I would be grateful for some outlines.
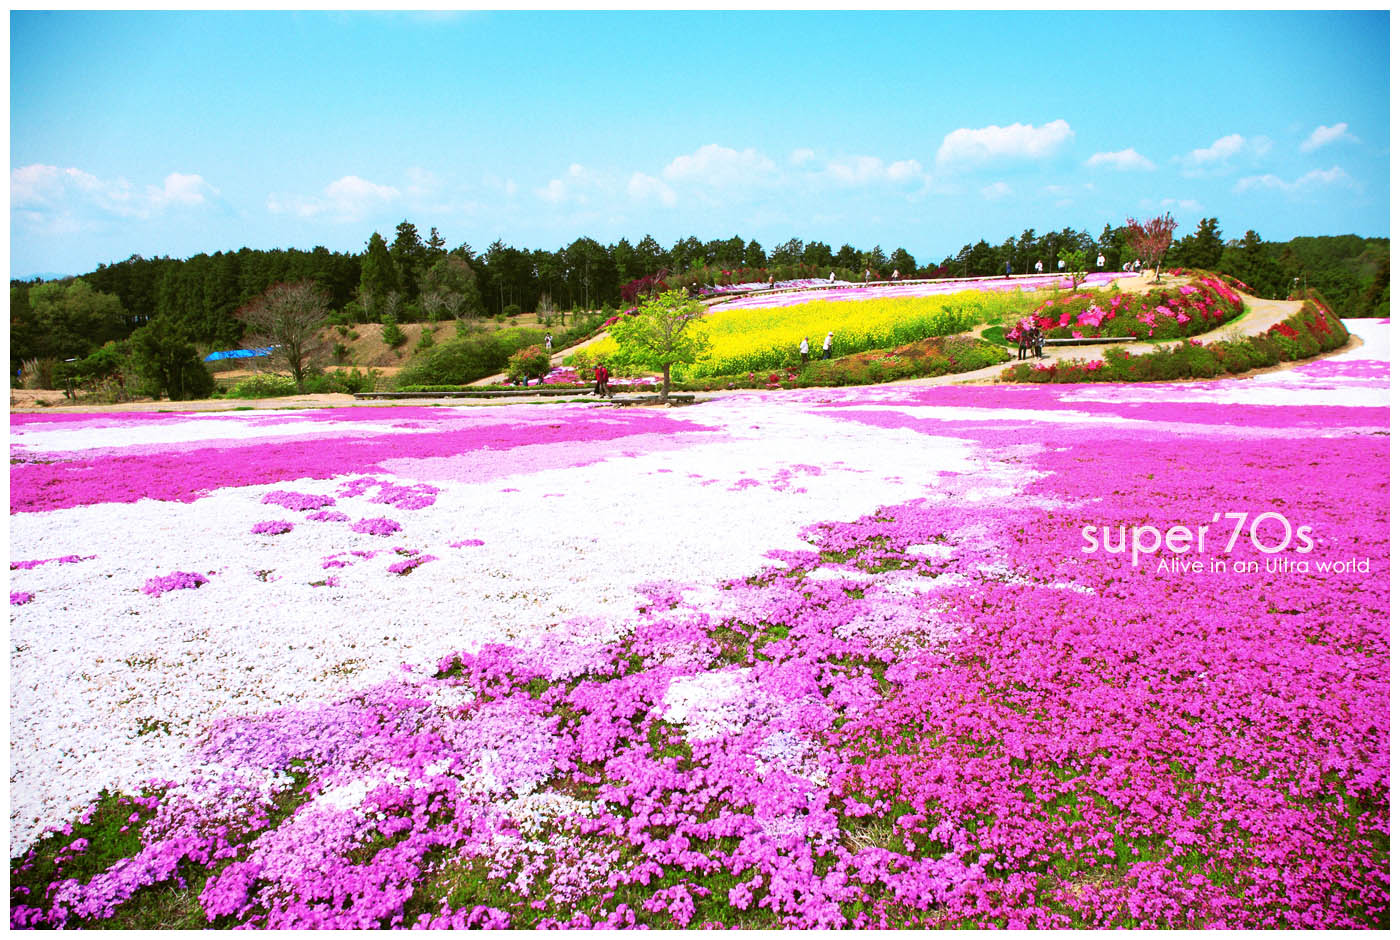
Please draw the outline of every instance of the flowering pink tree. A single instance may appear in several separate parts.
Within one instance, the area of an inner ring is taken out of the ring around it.
[[[1127,235],[1130,246],[1148,265],[1156,269],[1156,280],[1160,282],[1160,265],[1163,257],[1172,244],[1173,238],[1172,233],[1178,223],[1170,216],[1170,212],[1142,223],[1131,217],[1127,220]]]

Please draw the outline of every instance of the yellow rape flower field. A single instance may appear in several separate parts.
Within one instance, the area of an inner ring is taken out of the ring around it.
[[[798,362],[800,341],[807,336],[813,360],[819,357],[826,332],[834,332],[832,356],[836,357],[964,332],[984,323],[1002,323],[1007,315],[1025,313],[1030,295],[1014,292],[1007,294],[970,290],[948,295],[865,299],[846,301],[814,301],[790,306],[719,310],[705,316],[702,325],[711,342],[708,355],[692,365],[675,367],[673,376],[681,380],[772,370]],[[587,350],[584,358],[570,357],[577,364],[612,358],[618,347],[607,337]]]

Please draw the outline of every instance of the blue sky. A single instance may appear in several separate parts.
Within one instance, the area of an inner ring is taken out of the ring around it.
[[[667,247],[684,236],[757,238],[766,248],[789,238],[907,249],[922,263],[956,253],[966,242],[1070,226],[1097,235],[1104,224],[1171,211],[1184,235],[1204,216],[1216,216],[1227,239],[1253,228],[1268,240],[1327,234],[1390,235],[1389,12],[1097,13],[1081,13],[315,13],[103,12],[11,13],[11,274],[79,273],[133,254],[181,256],[244,247],[361,250],[374,229],[389,234],[403,218],[480,250],[496,238],[521,247],[554,249],[583,234],[606,242],[652,234]]]

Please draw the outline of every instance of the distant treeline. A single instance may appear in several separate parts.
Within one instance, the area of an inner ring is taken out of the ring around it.
[[[609,246],[585,237],[555,251],[519,249],[497,241],[479,253],[466,243],[450,250],[434,227],[425,240],[412,222],[398,224],[391,242],[374,232],[364,251],[353,254],[316,249],[238,250],[180,259],[133,256],[73,279],[11,283],[11,371],[22,359],[84,357],[108,341],[125,339],[143,323],[158,320],[204,348],[234,348],[242,341],[242,325],[233,313],[276,282],[310,279],[320,285],[341,321],[419,320],[496,315],[514,310],[597,309],[631,302],[639,287],[661,281],[677,286],[813,276],[859,280],[868,268],[874,277],[986,276],[1033,271],[1036,260],[1052,272],[1062,251],[1082,250],[1093,260],[1102,252],[1106,268],[1117,269],[1133,259],[1124,227],[1105,226],[1097,239],[1069,228],[1040,235],[1029,229],[994,246],[983,240],[937,262],[921,264],[904,249],[838,247],[794,238],[766,250],[756,240],[684,238],[667,250],[648,234],[634,245],[625,238]],[[1222,270],[1248,283],[1260,296],[1282,298],[1291,292],[1295,279],[1321,291],[1341,316],[1388,316],[1388,240],[1348,236],[1296,238],[1286,243],[1262,242],[1252,230],[1241,240],[1221,241],[1216,219],[1202,219],[1195,233],[1177,239],[1164,265]]]

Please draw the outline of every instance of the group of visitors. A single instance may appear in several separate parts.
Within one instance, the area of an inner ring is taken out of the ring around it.
[[[1035,358],[1044,358],[1043,350],[1044,338],[1044,332],[1038,327],[1033,327],[1021,330],[1018,339],[1018,360],[1030,358],[1030,352],[1034,351]]]

